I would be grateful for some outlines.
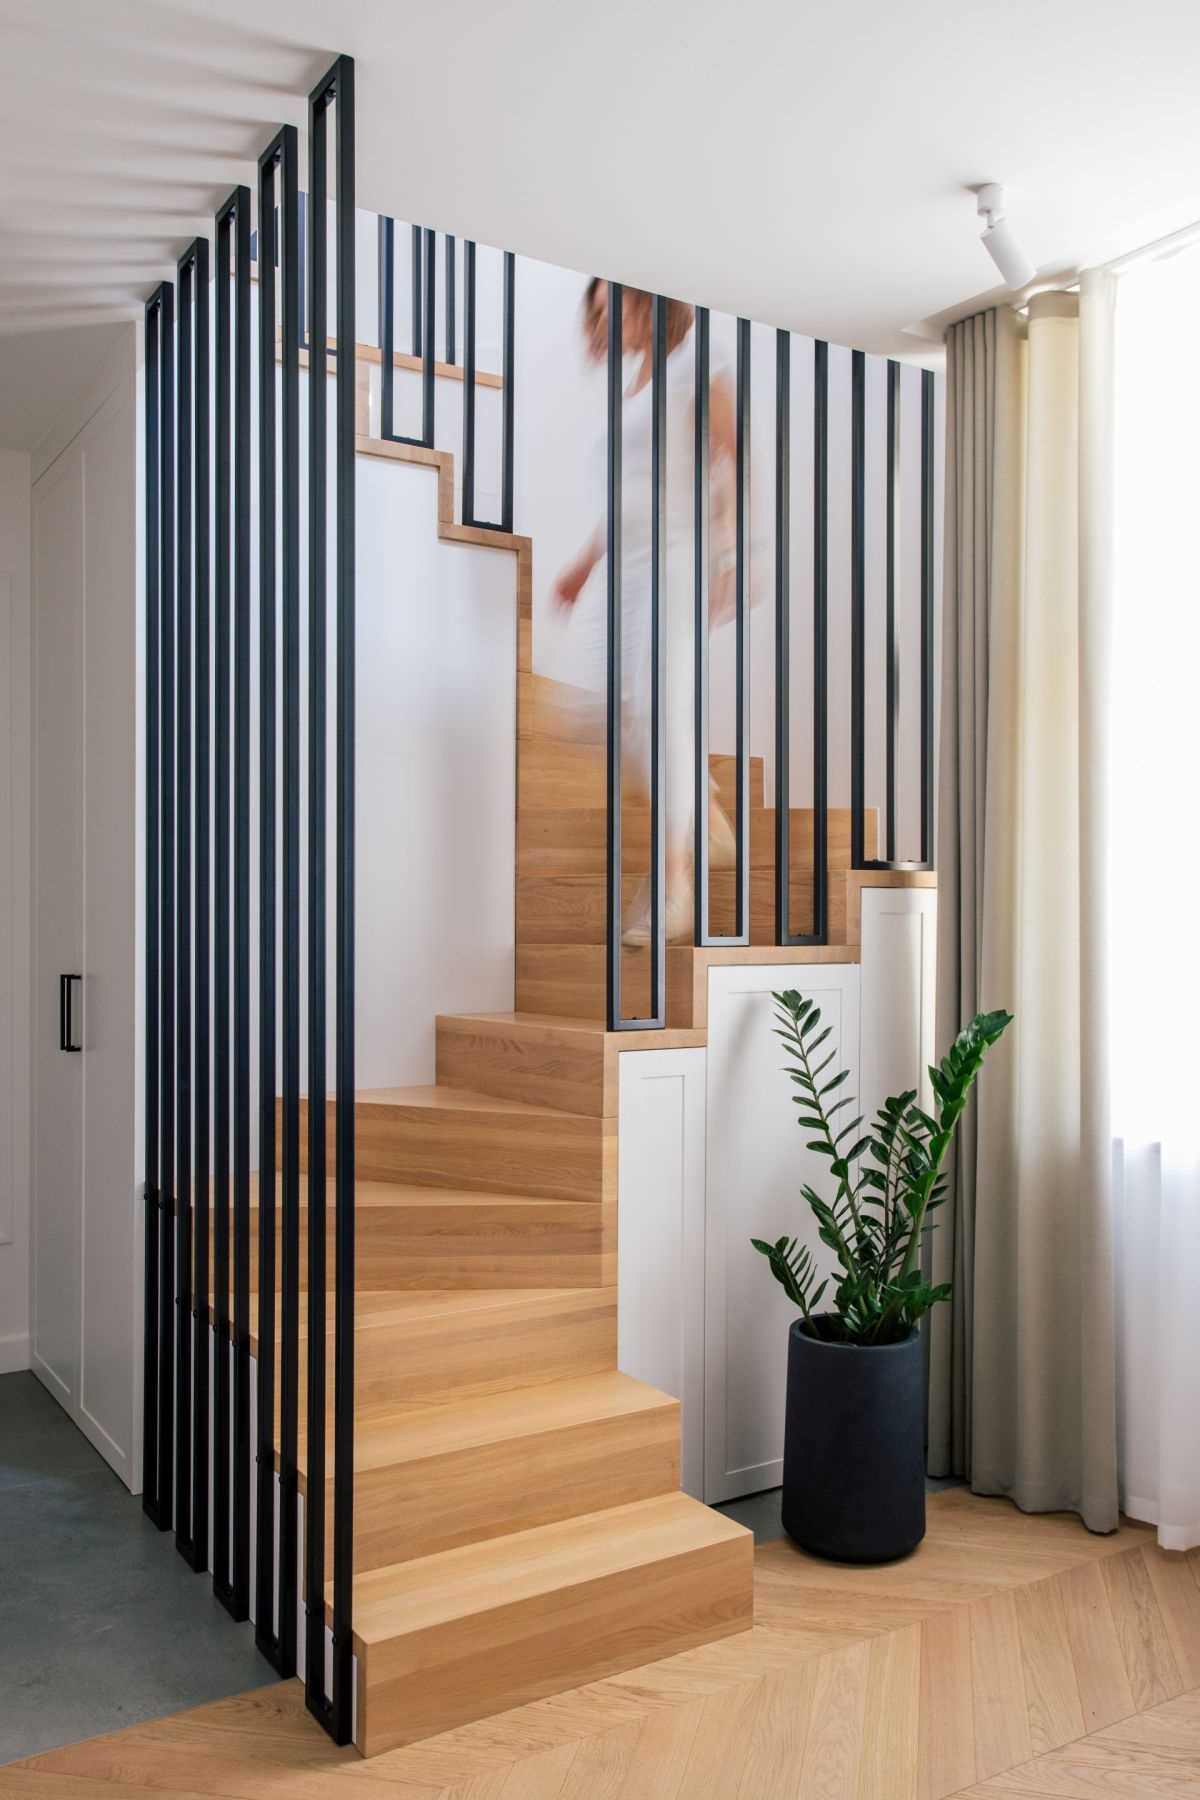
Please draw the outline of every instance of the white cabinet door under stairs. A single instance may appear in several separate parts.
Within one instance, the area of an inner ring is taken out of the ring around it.
[[[34,705],[32,1066],[33,1070],[33,1323],[31,1362],[36,1373],[129,1488],[140,1487],[141,1201],[137,1178],[137,1037],[140,1008],[136,950],[136,804],[137,658],[135,633],[136,417],[130,328],[130,368],[109,398],[33,487]]]
[[[787,1334],[795,1313],[749,1239],[797,1235],[827,1261],[799,1192],[801,1181],[827,1186],[828,1164],[804,1148],[780,1041],[772,1034],[773,992],[790,986],[818,999],[839,1067],[849,1068],[858,1111],[871,1116],[887,1093],[926,1085],[925,1069],[933,1057],[935,890],[878,886],[863,893],[861,963],[721,966],[709,970],[707,1048],[621,1052],[619,1107],[619,1366],[679,1398],[682,1404],[682,1486],[711,1504],[776,1485],[781,1478]]]

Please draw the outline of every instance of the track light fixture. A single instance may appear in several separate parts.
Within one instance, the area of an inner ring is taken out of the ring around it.
[[[995,182],[982,185],[977,191],[977,213],[988,221],[981,235],[981,241],[1007,286],[1012,289],[1023,288],[1035,279],[1036,269],[1018,243],[1006,218],[1004,186]]]

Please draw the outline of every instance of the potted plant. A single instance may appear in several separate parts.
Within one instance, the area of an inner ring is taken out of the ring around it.
[[[918,1323],[933,1305],[949,1297],[950,1283],[930,1284],[920,1264],[923,1240],[944,1197],[942,1165],[984,1057],[1012,1020],[1005,1010],[978,1014],[960,1033],[939,1065],[929,1070],[935,1112],[920,1109],[916,1089],[888,1098],[871,1127],[859,1116],[842,1121],[855,1104],[843,1091],[849,1071],[830,1072],[835,1053],[821,1054],[830,1032],[814,1002],[790,990],[773,995],[801,1126],[811,1134],[807,1148],[828,1160],[835,1190],[827,1200],[806,1183],[800,1191],[837,1266],[825,1276],[811,1250],[791,1236],[772,1243],[751,1239],[801,1315],[790,1328],[782,1502],[783,1527],[805,1550],[851,1563],[884,1561],[908,1554],[925,1532],[924,1434],[926,1381]],[[818,1310],[831,1281],[833,1309]]]

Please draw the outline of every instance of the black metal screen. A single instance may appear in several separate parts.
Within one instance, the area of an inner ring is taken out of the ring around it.
[[[327,466],[334,461],[333,659],[336,1056],[332,1609],[326,1614],[324,1430],[308,1429],[304,1640],[308,1705],[340,1743],[351,1731],[354,1252],[354,632],[355,230],[353,62],[340,57],[309,97],[310,205],[302,221],[296,129],[283,126],[259,158],[257,257],[253,257],[250,189],[239,186],[215,213],[215,279],[208,237],[196,238],[146,304],[145,471],[146,541],[146,1070],[145,1509],[197,1571],[211,1568],[215,1591],[236,1619],[255,1614],[257,1642],[284,1676],[297,1669],[302,1243],[301,1075],[309,1091],[307,1287],[308,1422],[327,1418],[326,1106],[328,771]],[[256,1052],[259,1090],[256,1474],[251,1473],[251,1087]],[[308,326],[308,687],[302,688],[301,344]],[[258,1045],[251,1023],[251,794],[258,776]],[[327,325],[329,119],[334,120],[336,342],[330,358]],[[258,755],[251,755],[251,635],[258,598]],[[252,269],[258,274],[258,407],[251,405]],[[302,962],[308,979],[309,1067],[301,1071]],[[251,1479],[256,1485],[257,1537],[251,1604]],[[333,1621],[333,1684],[325,1683],[327,1617]],[[326,405],[331,363],[338,379],[332,435]],[[257,513],[258,595],[252,594],[250,551]],[[302,958],[301,888],[307,877],[307,958]],[[256,504],[250,481],[255,448],[259,475]],[[307,725],[307,783],[299,750]]]

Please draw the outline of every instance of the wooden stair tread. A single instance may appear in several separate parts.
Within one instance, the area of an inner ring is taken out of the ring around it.
[[[417,1183],[391,1182],[369,1179],[355,1179],[355,1210],[432,1208],[439,1209],[494,1207],[499,1209],[546,1208],[547,1212],[571,1203],[535,1196],[524,1196],[509,1192],[433,1187]],[[326,1207],[331,1231],[334,1217],[333,1181],[331,1173],[327,1183]],[[251,1175],[250,1204],[252,1213],[258,1210],[258,1172]],[[308,1182],[307,1173],[301,1173],[301,1215],[308,1212],[307,1192]],[[276,1173],[276,1205],[278,1210],[280,1198],[280,1176]],[[548,1017],[547,1023],[557,1023]]]
[[[746,1529],[680,1492],[437,1553],[426,1558],[369,1571],[355,1579],[353,1616],[355,1641],[367,1646],[519,1603],[704,1548],[751,1538]],[[327,1604],[332,1605],[332,1585],[326,1587]]]
[[[354,1464],[356,1471],[367,1471],[489,1445],[534,1439],[543,1434],[643,1412],[675,1411],[679,1404],[674,1398],[642,1382],[615,1371],[443,1403],[409,1405],[390,1413],[380,1412],[356,1423]]]
[[[529,1310],[554,1310],[558,1305],[585,1296],[594,1299],[600,1290],[593,1288],[522,1288],[500,1289],[433,1289],[359,1290],[355,1297],[355,1331],[367,1331],[412,1321],[421,1323],[434,1318],[448,1316],[471,1317],[518,1307]],[[302,1305],[300,1320],[301,1336],[306,1334],[306,1312]],[[334,1328],[331,1309],[326,1331],[332,1334]],[[257,1297],[251,1294],[252,1320],[256,1310]],[[277,1304],[277,1335],[279,1329]]]
[[[664,1027],[660,1031],[635,1034],[635,1041],[630,1041],[630,1033],[609,1032],[603,1019],[580,1016],[566,1016],[530,1011],[491,1012],[438,1015],[457,1027],[475,1026],[485,1030],[509,1027],[517,1031],[524,1029],[577,1035],[588,1040],[603,1039],[616,1041],[621,1049],[702,1047],[706,1042],[706,1032],[692,1028]]]
[[[473,1090],[440,1084],[358,1091],[355,1102],[360,1106],[432,1111],[441,1110],[492,1113],[521,1118],[562,1118],[561,1109],[494,1096]]]

